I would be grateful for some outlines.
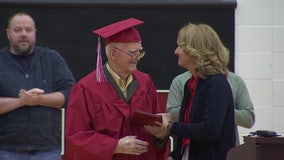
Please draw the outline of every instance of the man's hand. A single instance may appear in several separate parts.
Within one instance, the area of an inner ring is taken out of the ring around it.
[[[173,158],[169,156],[168,158],[167,156],[167,160],[175,160]]]
[[[27,91],[23,89],[22,89],[19,91],[20,103],[24,105],[33,106],[37,105],[39,104],[39,100],[41,95],[44,94],[44,90],[38,88],[35,88],[31,89]]]
[[[121,153],[135,155],[139,155],[143,153],[148,151],[148,142],[143,141],[136,138],[136,136],[127,136],[119,140],[118,144],[116,148],[115,153]]]

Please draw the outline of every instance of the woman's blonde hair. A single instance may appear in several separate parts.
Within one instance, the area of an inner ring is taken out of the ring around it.
[[[218,35],[209,25],[205,24],[196,24],[188,23],[179,30],[177,42],[180,48],[193,59],[194,64],[196,68],[195,72],[199,78],[206,79],[210,75],[214,74],[219,73],[223,74],[227,76],[228,72],[227,68],[229,61],[229,51],[223,44],[220,39]]]

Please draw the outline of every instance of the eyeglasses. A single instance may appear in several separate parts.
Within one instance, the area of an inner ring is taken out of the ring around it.
[[[130,51],[127,52],[120,49],[114,46],[112,46],[113,48],[118,50],[121,51],[121,52],[126,54],[130,56],[131,58],[132,59],[141,58],[145,55],[145,51],[142,50],[142,46],[141,49],[139,51],[133,52],[128,52]]]

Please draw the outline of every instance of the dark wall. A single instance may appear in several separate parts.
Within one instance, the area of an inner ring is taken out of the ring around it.
[[[190,4],[186,3],[177,5],[164,3],[158,4],[130,4],[124,5],[83,3],[73,4],[63,3],[55,5],[51,3],[42,4],[34,3],[2,3],[2,5],[0,0],[0,48],[8,45],[5,31],[7,23],[8,17],[12,14],[18,11],[24,11],[29,13],[35,18],[37,29],[37,44],[43,46],[55,49],[61,53],[66,60],[75,76],[76,80],[78,80],[96,68],[96,54],[97,36],[92,33],[93,30],[109,24],[113,22],[131,17],[134,17],[144,21],[144,24],[136,27],[139,31],[142,37],[142,43],[146,53],[145,57],[141,60],[138,66],[139,70],[149,73],[153,79],[157,89],[168,89],[173,78],[184,70],[177,65],[177,58],[174,54],[176,43],[177,33],[180,27],[187,22],[193,22],[206,23],[210,25],[217,31],[225,45],[231,51],[230,70],[234,70],[234,21],[235,4],[221,4],[217,5],[203,4]],[[107,58],[103,56],[103,62]]]

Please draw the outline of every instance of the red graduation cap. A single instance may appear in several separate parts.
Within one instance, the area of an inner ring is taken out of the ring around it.
[[[133,27],[138,25],[144,23],[143,21],[133,18],[128,18],[130,19],[123,20],[106,26],[99,29],[92,31],[96,34],[97,34],[102,37],[105,38],[105,45],[111,42],[137,42],[141,41],[141,39],[140,35],[136,29],[134,28]]]
[[[144,23],[143,21],[134,18],[130,18],[128,19],[122,20],[98,29],[92,32],[99,35],[98,40],[97,53],[98,51],[97,58],[97,81],[100,82],[105,81],[105,78],[102,71],[102,67],[101,50],[100,37],[106,38],[105,39],[105,45],[106,45],[111,42],[137,42],[141,41],[141,39],[140,35],[136,29],[133,27]]]

